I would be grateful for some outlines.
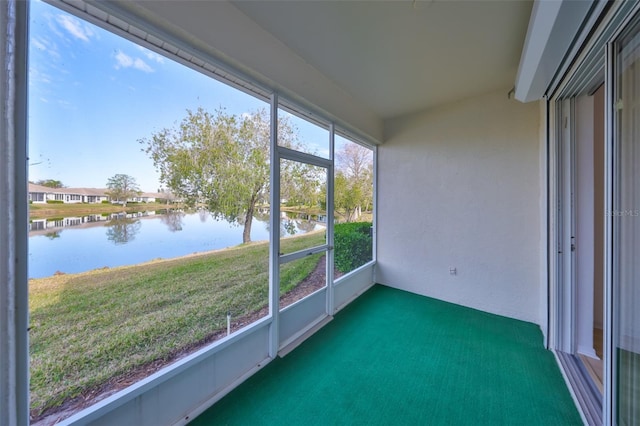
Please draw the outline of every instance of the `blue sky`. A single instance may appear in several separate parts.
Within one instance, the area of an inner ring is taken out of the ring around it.
[[[175,126],[186,114],[186,110],[201,107],[211,111],[223,106],[231,114],[241,114],[268,107],[266,103],[99,28],[40,1],[32,1],[31,6],[29,73],[29,180],[34,181],[42,179],[55,179],[70,187],[105,187],[108,178],[118,173],[134,176],[143,191],[154,192],[160,187],[158,176],[151,161],[142,150],[138,140],[149,137],[159,129]],[[300,137],[314,142],[325,138],[326,132],[298,120]],[[326,151],[326,145],[315,147],[319,152]]]

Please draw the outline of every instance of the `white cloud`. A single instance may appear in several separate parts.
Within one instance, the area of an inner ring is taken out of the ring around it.
[[[145,62],[140,58],[134,58],[128,55],[121,51],[118,51],[115,56],[116,62],[115,69],[126,68],[133,68],[147,73],[154,72],[154,69]]]
[[[60,59],[61,57],[60,53],[59,53],[57,45],[53,42],[45,38],[32,37],[31,42],[36,49],[46,52],[53,58],[56,59]]]
[[[37,68],[33,66],[29,68],[29,77],[30,83],[35,82],[47,84],[51,83],[51,76],[43,72],[42,72]]]
[[[53,15],[49,13],[45,13],[43,16],[46,20],[48,28],[51,32],[60,38],[64,40],[65,36],[59,29],[57,24],[56,26],[56,19]]]
[[[40,50],[46,50],[47,48],[44,43],[44,42],[37,39],[38,38],[34,38],[31,40],[35,48],[39,49]]]
[[[91,38],[95,36],[95,34],[91,28],[86,24],[77,19],[67,15],[58,15],[56,19],[59,25],[60,25],[69,33],[75,38],[80,39],[84,41],[89,42]]]
[[[58,106],[63,109],[70,110],[77,110],[77,107],[69,101],[65,99],[58,99],[57,102]]]
[[[141,46],[137,46],[138,48],[143,54],[145,56],[150,60],[161,64],[165,63],[166,58]]]
[[[134,60],[133,67],[141,71],[148,72],[152,72],[155,70],[152,68],[141,59],[139,58],[135,58]]]

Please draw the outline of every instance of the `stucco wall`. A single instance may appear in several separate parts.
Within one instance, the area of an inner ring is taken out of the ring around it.
[[[541,324],[540,234],[541,216],[539,204],[541,184],[539,146],[539,103],[522,104],[506,97],[508,89],[437,108],[418,114],[386,122],[386,142],[379,148],[378,203],[378,261],[376,279],[379,283],[494,313]],[[450,267],[457,270],[456,275],[450,275]]]

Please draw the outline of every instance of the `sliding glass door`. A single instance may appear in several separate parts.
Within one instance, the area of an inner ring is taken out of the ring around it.
[[[631,425],[640,423],[640,26],[638,20],[615,46],[614,107],[615,126],[614,141],[614,173],[613,210],[607,213],[612,216],[613,230],[613,294],[614,298],[613,321],[613,388],[614,398],[613,415],[619,425]]]

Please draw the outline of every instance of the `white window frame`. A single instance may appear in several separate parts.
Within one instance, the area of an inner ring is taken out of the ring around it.
[[[27,33],[29,14],[27,2],[12,0],[0,2],[0,27],[3,32],[0,37],[0,53],[3,59],[3,65],[0,69],[0,115],[2,122],[0,126],[0,219],[2,226],[0,232],[0,424],[12,425],[29,423],[28,348],[28,309],[27,260],[28,254],[26,237],[28,226],[27,200],[28,196],[26,165],[27,155]]]

